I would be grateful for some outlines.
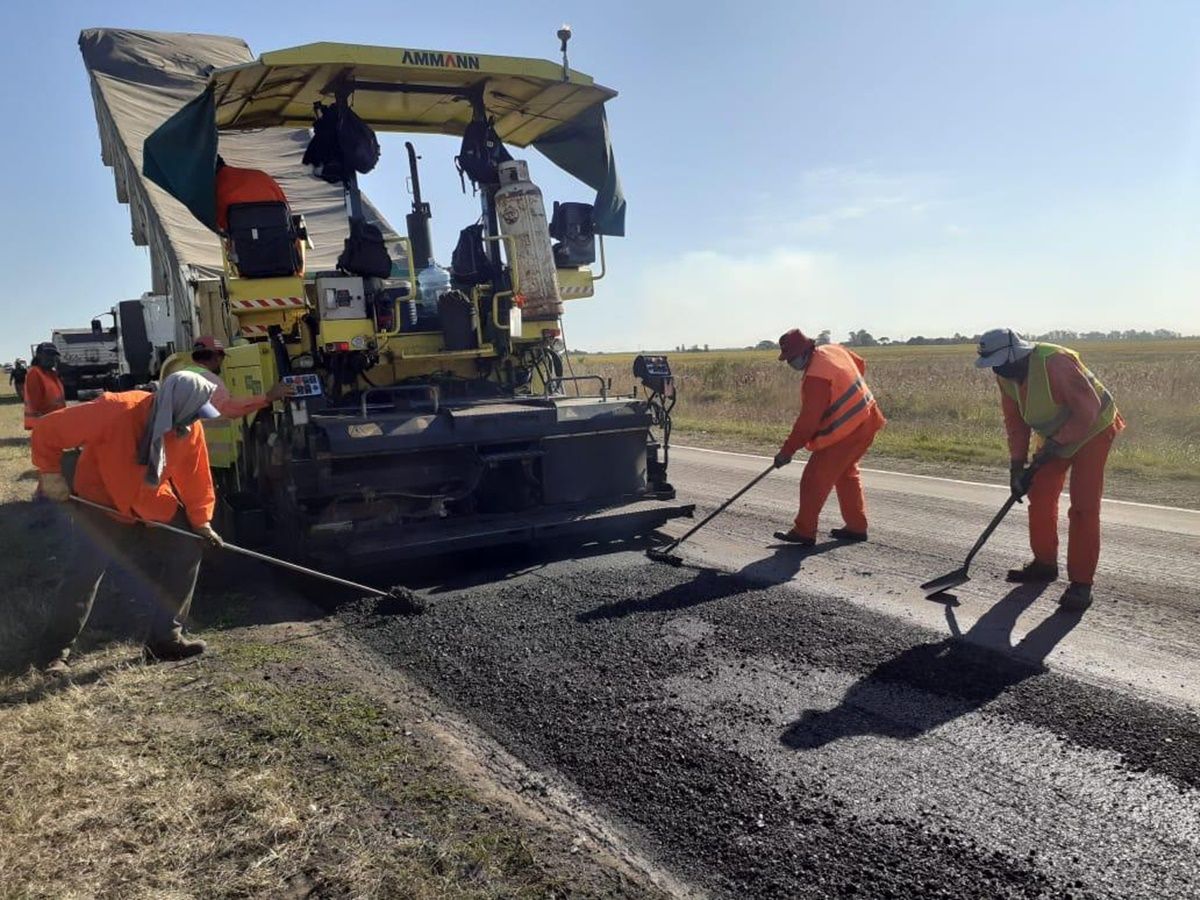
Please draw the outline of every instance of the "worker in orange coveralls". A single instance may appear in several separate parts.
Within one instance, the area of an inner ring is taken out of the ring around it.
[[[836,490],[844,525],[831,531],[833,538],[848,541],[867,541],[868,522],[858,463],[886,422],[863,377],[866,367],[864,359],[838,344],[818,346],[796,328],[780,337],[780,360],[802,373],[801,410],[788,438],[775,458],[776,469],[788,464],[802,446],[812,451],[801,478],[799,511],[790,530],[774,534],[779,540],[805,547],[814,546],[820,513],[831,490]]]
[[[112,514],[79,504],[65,509],[71,545],[63,558],[63,578],[52,604],[39,660],[49,675],[66,675],[70,648],[88,620],[101,580],[114,570],[138,602],[142,638],[148,655],[158,659],[182,659],[204,652],[205,642],[183,638],[180,618],[187,614],[200,566],[202,542],[218,547],[223,543],[211,525],[215,509],[215,494],[205,441],[198,421],[220,415],[210,402],[215,387],[197,373],[181,372],[168,376],[154,394],[138,391],[104,394],[96,400],[53,413],[40,419],[32,433],[32,458],[40,474],[41,492],[50,500],[67,504],[74,495],[114,510]],[[71,448],[82,448],[71,485],[62,471],[63,453]],[[141,522],[168,523],[193,531],[203,542],[165,530],[145,527]]]
[[[287,204],[287,197],[275,179],[267,173],[260,170],[230,166],[218,155],[216,165],[216,182],[215,186],[217,223],[220,231],[225,232],[228,228],[228,210],[231,205],[245,203],[280,202]]]
[[[1125,424],[1112,397],[1074,351],[1048,343],[1026,341],[1013,330],[1001,328],[981,335],[976,366],[992,368],[998,381],[1010,455],[1010,483],[1014,494],[1028,493],[1030,541],[1034,559],[1022,568],[1008,571],[1010,583],[1047,583],[1058,579],[1058,503],[1069,469],[1070,477],[1069,535],[1067,556],[1069,584],[1059,603],[1070,609],[1086,609],[1092,601],[1092,586],[1100,551],[1100,514],[1106,461],[1113,441]],[[1037,432],[1040,443],[1030,467],[1026,468],[1032,432]]]
[[[36,347],[33,364],[29,368],[25,379],[23,396],[24,406],[24,430],[31,431],[40,418],[66,407],[64,386],[58,374],[55,370],[59,359],[59,351],[52,342],[43,342]]]

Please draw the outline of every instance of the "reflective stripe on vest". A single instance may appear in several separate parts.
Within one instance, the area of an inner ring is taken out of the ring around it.
[[[855,429],[868,417],[875,402],[850,353],[839,345],[831,344],[815,348],[810,362],[805,374],[828,380],[831,385],[831,403],[822,416],[820,428],[805,447],[810,450],[817,450],[833,445]]]
[[[1114,422],[1117,412],[1114,400],[1110,393],[1089,369],[1083,365],[1077,353],[1069,349],[1046,343],[1037,343],[1031,355],[1027,386],[1024,400],[1017,383],[1005,378],[1000,379],[1001,388],[1016,404],[1023,420],[1043,439],[1052,438],[1071,417],[1071,410],[1054,402],[1046,366],[1050,358],[1061,353],[1073,358],[1095,391],[1101,405],[1097,418],[1084,439],[1062,449],[1061,455],[1071,457],[1091,438],[1104,431]]]

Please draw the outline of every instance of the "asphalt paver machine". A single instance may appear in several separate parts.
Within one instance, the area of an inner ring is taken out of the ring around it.
[[[479,54],[326,43],[281,50],[209,71],[192,97],[145,136],[141,174],[205,224],[222,251],[219,302],[197,303],[192,332],[222,335],[229,345],[223,374],[234,395],[259,393],[281,378],[297,386],[297,395],[246,419],[212,426],[207,437],[227,523],[241,542],[265,544],[332,564],[368,564],[513,542],[600,539],[650,531],[693,509],[677,502],[666,473],[673,386],[666,358],[638,358],[638,393],[617,396],[599,376],[565,374],[560,329],[564,303],[591,296],[604,267],[603,238],[624,233],[625,203],[615,169],[604,105],[616,93],[568,67],[562,33],[563,63]],[[466,189],[478,193],[480,218],[465,225],[447,270],[431,261],[428,205],[421,195],[415,147],[408,145],[413,206],[404,235],[395,233],[362,196],[357,179],[379,160],[378,132],[453,135],[463,141],[455,159]],[[330,214],[288,191],[289,203],[234,203],[218,227],[214,199],[217,155],[238,166],[236,136],[274,131],[305,137],[303,178],[340,191],[337,261],[313,266],[311,218]],[[520,150],[530,147],[595,191],[594,201],[555,203],[549,215]]]

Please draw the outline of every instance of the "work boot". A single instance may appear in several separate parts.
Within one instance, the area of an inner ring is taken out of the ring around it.
[[[812,547],[816,543],[815,538],[810,537],[800,534],[794,527],[785,532],[781,531],[774,532],[774,537],[779,541],[795,545],[799,547]]]
[[[1059,603],[1062,608],[1073,611],[1080,611],[1085,610],[1092,604],[1092,592],[1091,585],[1075,582],[1071,582],[1060,598]]]
[[[70,671],[66,657],[63,654],[55,658],[45,665],[42,670],[47,677],[54,678],[68,678],[70,675]]]
[[[1046,583],[1055,581],[1058,577],[1058,568],[1056,564],[1047,564],[1035,560],[1028,563],[1021,569],[1009,569],[1005,580],[1010,583]]]
[[[834,538],[838,540],[850,542],[864,542],[868,540],[868,536],[866,532],[858,532],[846,527],[839,527],[831,530],[830,534]]]
[[[166,639],[148,641],[144,648],[146,654],[154,660],[163,661],[181,660],[199,655],[205,652],[207,646],[205,641],[198,639],[188,639],[179,634],[175,634]]]

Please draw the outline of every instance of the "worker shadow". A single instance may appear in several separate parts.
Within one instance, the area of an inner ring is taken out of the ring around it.
[[[951,633],[945,639],[916,645],[882,662],[848,689],[837,706],[829,710],[809,709],[785,728],[779,739],[784,746],[798,750],[816,749],[843,738],[871,735],[909,741],[985,706],[1019,684],[1046,671],[1045,660],[1057,645],[1081,622],[1082,612],[1058,608],[1014,644],[1013,635],[1017,621],[1047,589],[1045,585],[1020,585],[995,604],[965,633],[960,630],[952,604],[944,606]]]
[[[581,623],[616,619],[635,614],[681,610],[743,594],[760,588],[789,583],[799,574],[805,560],[844,545],[838,541],[827,541],[808,548],[787,544],[773,544],[771,554],[748,564],[738,571],[730,572],[708,567],[700,567],[692,580],[648,596],[635,596],[613,603],[608,603],[580,613],[576,618]]]

